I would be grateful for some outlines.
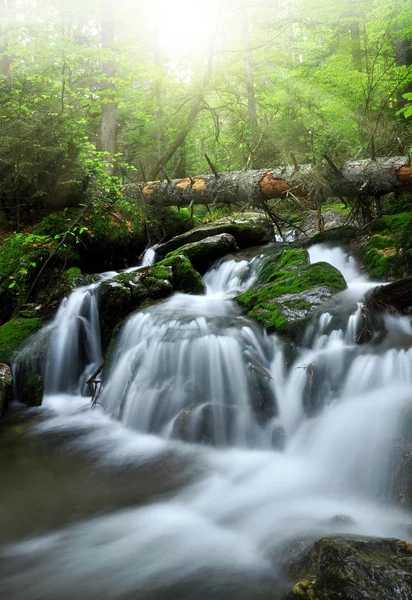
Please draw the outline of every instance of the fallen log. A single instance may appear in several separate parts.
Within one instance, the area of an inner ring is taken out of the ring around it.
[[[267,200],[284,198],[291,195],[298,197],[310,197],[318,184],[322,196],[341,196],[351,198],[366,196],[380,196],[391,192],[412,191],[412,167],[408,157],[379,158],[375,160],[359,160],[347,161],[339,168],[335,165],[331,166],[330,158],[322,167],[309,165],[279,167],[267,169],[227,172],[178,179],[126,185],[124,189],[126,196],[144,198],[147,203],[174,206],[192,206],[196,204],[212,204],[217,202],[228,204],[242,202],[256,207]]]
[[[357,339],[357,343],[361,344],[369,341],[372,337],[375,330],[382,328],[381,319],[382,311],[387,311],[393,314],[407,314],[412,308],[412,275],[389,284],[378,286],[367,294],[362,311],[363,327]]]

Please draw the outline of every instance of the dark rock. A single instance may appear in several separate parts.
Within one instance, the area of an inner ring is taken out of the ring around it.
[[[324,537],[314,543],[310,549],[290,563],[287,569],[287,574],[295,583],[286,594],[284,600],[330,600],[335,597],[344,600],[362,600],[366,598],[377,600],[409,600],[412,596],[412,545],[402,540],[344,536]]]
[[[9,365],[2,363],[0,365],[0,419],[2,418],[6,411],[12,395],[12,374]]]
[[[231,235],[226,233],[222,233],[217,235],[206,238],[200,241],[184,245],[177,250],[168,254],[165,258],[169,259],[177,255],[182,255],[187,257],[191,262],[194,268],[201,274],[205,273],[210,266],[218,259],[231,252],[238,250],[235,238]]]
[[[178,414],[173,423],[172,436],[186,442],[198,443],[210,445],[225,445],[235,442],[237,425],[237,421],[239,417],[239,412],[237,408],[232,406],[214,406],[210,403],[198,406],[193,405],[184,409]],[[250,438],[253,439],[255,433],[251,427]],[[217,412],[218,414],[218,420],[214,419]]]
[[[155,247],[156,253],[161,256],[168,254],[187,244],[200,241],[208,237],[215,236],[224,233],[228,233],[234,237],[238,246],[242,249],[262,244],[273,240],[273,226],[266,220],[260,217],[253,216],[249,219],[228,221],[223,223],[217,222],[213,224],[194,229],[179,236],[173,238],[167,242],[160,244]]]
[[[37,373],[33,371],[26,371],[24,380],[22,383],[22,387],[21,396],[19,397],[19,401],[30,406],[39,406],[42,404],[43,394],[43,380],[41,376]]]
[[[353,226],[349,225],[342,225],[340,226],[331,228],[321,232],[319,232],[312,236],[307,245],[308,246],[316,244],[334,243],[335,244],[346,245],[350,243],[354,240],[359,236],[359,229]]]

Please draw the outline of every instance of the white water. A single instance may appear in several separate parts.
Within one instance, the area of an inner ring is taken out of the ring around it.
[[[6,567],[0,585],[1,597],[26,598],[52,599],[85,598],[194,599],[255,598],[257,589],[276,586],[278,554],[289,540],[341,532],[404,537],[412,516],[387,503],[388,470],[392,449],[412,399],[412,343],[398,350],[398,339],[412,339],[412,327],[406,319],[387,318],[388,340],[378,348],[355,346],[361,290],[370,286],[341,251],[315,247],[310,252],[312,263],[322,259],[340,267],[350,286],[337,300],[339,316],[332,309],[318,317],[310,334],[311,346],[301,352],[290,369],[286,370],[280,341],[266,337],[238,313],[232,301],[221,298],[249,282],[244,264],[229,261],[205,276],[209,293],[204,297],[177,295],[166,302],[129,319],[120,337],[102,400],[103,405],[129,427],[139,430],[133,433],[98,411],[79,412],[85,405],[81,398],[52,395],[46,402],[56,415],[44,423],[43,429],[62,432],[81,426],[85,432],[77,444],[112,468],[142,464],[170,451],[195,474],[193,481],[165,498],[80,522],[58,532],[5,548],[0,558]],[[190,403],[201,406],[210,401],[216,410],[216,443],[234,446],[223,450],[187,444],[170,439],[174,417]],[[266,450],[271,423],[260,428],[251,408],[256,372],[273,393],[279,413],[271,422],[283,424],[288,438],[284,452]],[[234,433],[227,434],[224,406],[234,406],[240,417],[235,420]]]

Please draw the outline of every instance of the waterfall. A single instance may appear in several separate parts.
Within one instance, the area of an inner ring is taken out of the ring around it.
[[[231,298],[254,283],[260,259],[222,260],[205,275],[206,296],[177,295],[128,317],[120,332],[106,372],[99,408],[84,410],[89,400],[79,397],[91,370],[101,361],[96,284],[78,290],[63,302],[53,326],[53,338],[47,367],[45,407],[53,410],[37,431],[69,436],[69,450],[85,457],[86,472],[96,460],[98,503],[84,518],[51,533],[0,548],[0,559],[5,574],[0,589],[4,597],[22,600],[28,595],[45,600],[65,600],[74,596],[84,598],[170,598],[172,593],[185,600],[196,597],[209,599],[271,597],[278,584],[278,559],[289,542],[343,532],[410,539],[411,514],[391,504],[388,492],[394,446],[410,420],[412,377],[412,325],[407,317],[385,317],[386,337],[379,344],[356,345],[363,293],[375,284],[367,281],[344,251],[320,245],[310,248],[311,262],[328,261],[342,271],[349,286],[312,319],[300,350],[266,333],[242,315]],[[69,489],[80,506],[87,501],[87,494]],[[101,486],[108,498],[108,508],[100,509]],[[82,433],[73,440],[73,429]],[[58,502],[69,502],[62,494]],[[155,485],[148,475],[160,480]]]

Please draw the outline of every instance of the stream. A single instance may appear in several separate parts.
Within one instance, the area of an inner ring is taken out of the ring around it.
[[[63,301],[53,322],[36,335],[49,338],[43,406],[28,413],[15,406],[0,437],[1,503],[0,520],[0,597],[16,600],[117,599],[162,600],[222,599],[256,600],[280,597],[286,584],[282,570],[292,542],[336,532],[411,539],[412,514],[392,504],[388,496],[393,448],[408,421],[412,379],[412,325],[406,317],[386,316],[387,337],[380,344],[357,346],[362,294],[378,283],[367,282],[354,261],[339,249],[320,245],[310,248],[310,262],[326,261],[339,268],[349,285],[308,326],[301,349],[292,349],[276,335],[269,335],[243,315],[231,298],[253,285],[262,257],[223,260],[205,275],[206,296],[177,295],[129,316],[119,333],[95,408],[90,408],[90,397],[85,397],[86,382],[102,361],[99,325],[98,282],[78,289]]]

